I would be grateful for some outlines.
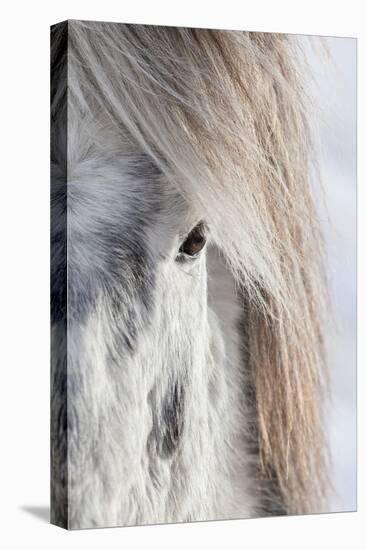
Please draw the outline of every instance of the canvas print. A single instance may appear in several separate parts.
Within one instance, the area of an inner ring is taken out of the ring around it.
[[[321,38],[279,34],[70,20],[51,27],[51,523],[70,529],[124,526],[317,513],[355,508],[354,339],[354,185],[353,110],[345,112],[351,135],[342,134],[342,125],[316,128],[328,99],[320,84],[333,56]],[[326,130],[328,136],[340,131],[346,148],[342,157],[329,146],[329,164],[321,165],[319,139]],[[330,209],[348,239],[331,256],[337,233],[324,224]],[[333,300],[332,273],[342,277],[344,310]],[[348,329],[333,332],[333,318],[345,310]],[[334,412],[340,402],[349,404],[342,423]],[[343,494],[347,504],[335,505],[334,486]],[[355,58],[353,43],[345,64],[349,69]],[[332,392],[335,409],[328,408]],[[355,109],[353,95],[348,109]]]

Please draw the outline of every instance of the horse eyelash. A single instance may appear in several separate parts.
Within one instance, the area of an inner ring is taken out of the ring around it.
[[[200,221],[188,234],[185,239],[182,243],[179,249],[178,256],[183,255],[188,256],[193,258],[198,256],[198,255],[203,249],[207,241],[206,228],[204,222]]]

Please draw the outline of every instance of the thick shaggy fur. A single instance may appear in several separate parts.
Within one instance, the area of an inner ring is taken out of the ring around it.
[[[320,404],[323,375],[322,312],[324,303],[321,238],[309,184],[311,145],[299,53],[294,36],[71,21],[53,28],[52,141],[52,294],[53,330],[52,403],[53,521],[72,528],[256,516],[262,514],[319,512],[324,509],[324,446],[322,438]],[[201,219],[206,224],[210,249],[190,258],[178,253],[182,241]]]

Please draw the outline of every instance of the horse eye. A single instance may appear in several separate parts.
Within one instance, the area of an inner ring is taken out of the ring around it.
[[[203,248],[206,242],[205,227],[204,223],[200,222],[194,227],[188,235],[185,240],[180,247],[179,253],[183,253],[189,256],[194,256],[198,254]]]

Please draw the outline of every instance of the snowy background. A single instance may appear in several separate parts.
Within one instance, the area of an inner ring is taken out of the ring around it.
[[[327,418],[333,468],[331,479],[335,490],[331,500],[331,511],[350,511],[356,508],[356,300],[356,40],[349,38],[326,38],[325,42],[332,60],[320,59],[306,43],[307,58],[315,78],[314,90],[319,132],[319,144],[321,168],[325,194],[326,211],[320,203],[320,209],[326,239],[328,270],[333,309],[330,313],[327,333],[332,399]]]

